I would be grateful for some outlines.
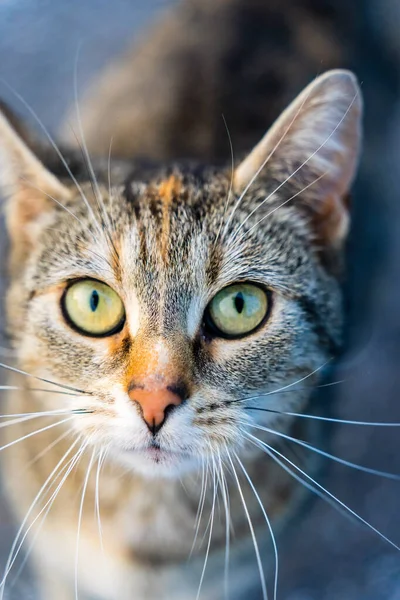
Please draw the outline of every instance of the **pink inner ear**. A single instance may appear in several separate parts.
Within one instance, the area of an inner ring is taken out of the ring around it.
[[[6,199],[6,224],[12,243],[12,264],[22,263],[35,243],[35,237],[40,226],[41,216],[51,210],[55,205],[55,200],[61,202],[70,197],[70,191],[51,173],[47,170],[3,115],[0,111],[0,190]]]
[[[318,211],[312,209],[311,217],[316,241],[325,246],[329,246],[340,247],[345,239],[348,233],[350,221],[349,207],[350,195],[348,194],[343,197],[336,196],[332,194],[325,197]]]

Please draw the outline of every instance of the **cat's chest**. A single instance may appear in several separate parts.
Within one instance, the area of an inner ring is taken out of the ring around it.
[[[71,580],[71,565],[77,565],[77,574],[79,585],[84,592],[83,599],[107,600],[111,598],[131,598],[135,600],[186,600],[195,599],[202,575],[210,533],[210,505],[206,500],[202,522],[197,535],[197,545],[192,557],[190,553],[196,534],[196,515],[186,493],[180,499],[180,491],[166,489],[152,497],[147,488],[140,490],[131,480],[131,486],[123,493],[120,488],[118,498],[108,496],[106,480],[104,502],[99,501],[99,514],[94,510],[97,501],[88,485],[79,534],[78,529],[79,518],[75,511],[68,512],[63,502],[64,520],[58,518],[47,522],[40,541],[41,548],[40,552],[41,560],[51,569],[65,570],[65,578]],[[223,576],[225,565],[224,523],[215,507],[212,526],[212,541],[208,558],[207,575],[202,585],[202,597],[206,600],[220,600],[223,596]],[[230,559],[231,570],[229,577],[232,590],[229,597],[233,600],[244,597],[243,583],[249,581],[248,572],[255,570],[250,580],[255,580],[257,575],[252,546],[246,538],[231,540]]]

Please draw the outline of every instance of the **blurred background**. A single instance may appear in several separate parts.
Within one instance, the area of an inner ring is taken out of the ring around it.
[[[320,400],[331,403],[335,416],[344,419],[400,422],[400,99],[400,0],[353,0],[353,18],[366,35],[360,35],[351,62],[362,83],[366,102],[365,153],[355,188],[353,207],[353,226],[349,247],[347,351],[330,379],[343,382],[334,386]],[[83,42],[79,66],[80,87],[85,87],[106,64],[142,35],[153,19],[174,4],[174,0],[3,0],[0,4],[0,77],[19,92],[40,117],[51,133],[57,132],[63,117],[73,102],[73,72],[78,46]],[[372,532],[317,499],[280,541],[280,600],[400,600],[400,554]],[[400,546],[400,483],[361,473],[335,463],[321,477],[321,482],[334,494]],[[400,474],[400,429],[341,425],[332,430],[332,453],[359,464]],[[0,495],[0,573],[9,553],[15,529]],[[9,598],[20,600],[35,598],[33,581],[27,569],[10,592]],[[27,113],[6,87],[0,83],[0,97],[22,114]],[[2,226],[0,250],[4,268],[5,236]],[[344,0],[330,1],[338,8],[347,4]],[[4,276],[0,283],[1,299],[4,295]],[[0,346],[8,347],[5,338]]]

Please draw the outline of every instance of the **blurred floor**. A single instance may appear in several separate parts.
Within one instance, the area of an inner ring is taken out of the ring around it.
[[[82,88],[99,68],[137,34],[153,15],[173,2],[166,1],[113,0],[112,5],[106,0],[30,0],[3,1],[0,5],[0,76],[17,89],[40,116],[51,131],[55,130],[61,117],[73,99],[73,70],[78,47],[82,44],[79,62],[79,80]],[[377,153],[378,173],[376,184],[389,225],[386,240],[379,231],[370,233],[383,246],[375,250],[383,257],[367,305],[355,290],[362,321],[354,316],[353,350],[336,377],[347,380],[335,389],[338,417],[362,420],[400,421],[400,405],[398,401],[400,352],[400,159],[400,103],[393,115],[393,125]],[[280,598],[286,600],[400,600],[400,555],[374,533],[347,519],[318,499],[307,516],[280,542]],[[400,522],[398,515],[400,484],[335,465],[324,478],[324,486],[400,545]],[[397,429],[357,427],[348,425],[336,428],[331,452],[348,460],[376,468],[400,473],[399,438]],[[395,0],[366,0],[380,34],[400,64],[400,3]],[[12,527],[4,506],[0,504],[0,573],[10,548]],[[8,595],[15,600],[34,599],[32,588],[25,575]],[[18,109],[20,108],[6,88],[1,88],[0,96]],[[366,280],[369,265],[366,261],[361,267],[361,283]],[[4,257],[4,236],[2,232],[0,253]],[[364,232],[367,243],[369,232]]]

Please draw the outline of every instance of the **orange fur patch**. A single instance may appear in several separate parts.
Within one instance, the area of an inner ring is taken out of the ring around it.
[[[161,247],[161,254],[164,262],[167,262],[168,256],[168,249],[170,234],[170,206],[174,197],[176,197],[181,192],[181,181],[172,174],[168,179],[164,181],[159,185],[158,190],[159,196],[162,202],[162,213],[163,211],[162,222]]]
[[[190,386],[190,375],[192,368],[190,354],[187,348],[183,346],[181,341],[170,342],[160,339],[150,341],[146,340],[141,335],[141,339],[137,339],[133,345],[129,363],[124,379],[124,388],[128,389],[132,382],[146,385],[146,387],[163,386],[178,382],[184,381]]]

